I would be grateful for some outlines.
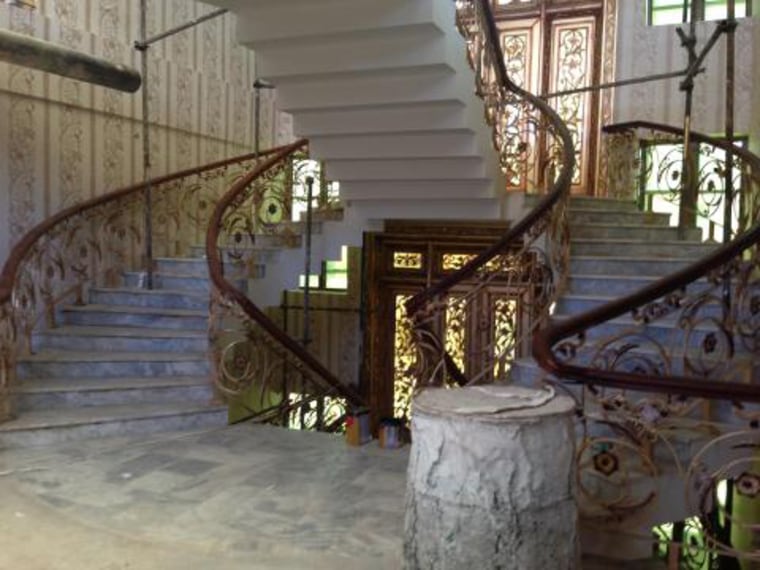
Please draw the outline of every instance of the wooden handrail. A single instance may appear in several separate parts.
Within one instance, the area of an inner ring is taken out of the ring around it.
[[[232,187],[218,202],[210,221],[206,238],[206,254],[210,277],[213,284],[223,296],[235,302],[249,318],[263,329],[285,349],[297,358],[327,384],[346,399],[351,406],[359,407],[364,405],[364,400],[353,388],[343,383],[336,377],[296,341],[286,333],[241,291],[224,278],[222,262],[218,243],[224,214],[229,207],[233,205],[237,197],[259,177],[288,158],[294,153],[306,147],[307,142],[304,138],[281,148],[266,161],[237,181]]]
[[[88,210],[144,190],[146,183],[142,182],[134,185],[116,190],[69,207],[47,218],[28,231],[13,247],[0,275],[0,305],[9,302],[12,296],[14,284],[21,264],[34,244],[54,227],[64,221]],[[259,157],[268,156],[278,151],[282,147],[278,147],[257,153],[250,153],[154,178],[149,182],[153,187],[194,175],[243,162]]]
[[[548,215],[556,204],[570,191],[575,165],[575,149],[571,133],[559,115],[546,101],[519,87],[509,78],[499,41],[499,33],[489,0],[479,0],[486,22],[484,31],[488,45],[492,51],[492,60],[496,67],[496,73],[500,88],[527,100],[548,118],[560,139],[562,146],[562,157],[561,170],[550,191],[534,208],[515,225],[507,231],[500,240],[482,252],[461,268],[408,300],[405,306],[407,314],[410,318],[436,297],[451,290],[455,286],[469,279],[493,259],[522,237],[538,222]]]
[[[674,394],[704,398],[760,402],[760,386],[753,386],[736,382],[707,382],[703,379],[680,376],[656,377],[588,368],[564,363],[558,359],[553,351],[553,347],[562,340],[584,334],[586,330],[633,311],[642,306],[682,289],[726,264],[749,248],[760,243],[760,222],[753,228],[693,264],[625,297],[620,298],[565,320],[550,323],[535,333],[532,348],[534,357],[542,368],[562,379],[571,379],[581,383],[617,388]],[[730,151],[750,164],[755,180],[760,174],[760,158],[747,150],[723,141],[692,131],[691,136],[693,140]],[[607,126],[603,130],[608,133],[623,132],[638,128],[644,128],[683,136],[683,131],[679,128],[647,121],[637,121]]]
[[[731,143],[727,140],[719,139],[692,130],[690,133],[691,140],[695,142],[707,144],[721,149],[725,151],[729,151],[735,156],[741,157],[743,161],[752,166],[752,169],[757,176],[760,176],[760,158],[756,155],[744,148]],[[609,134],[623,133],[638,129],[646,129],[665,133],[679,137],[683,137],[684,133],[683,128],[670,125],[648,121],[638,120],[607,125],[602,128],[602,132]]]

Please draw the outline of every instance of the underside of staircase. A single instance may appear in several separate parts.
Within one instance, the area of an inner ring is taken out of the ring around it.
[[[504,218],[503,179],[492,142],[491,128],[485,124],[483,103],[474,92],[474,74],[467,64],[465,43],[456,28],[454,4],[435,0],[383,0],[256,1],[212,0],[211,4],[230,9],[238,16],[237,41],[255,50],[258,77],[276,85],[278,107],[292,115],[295,135],[308,138],[311,156],[325,162],[328,179],[339,181],[345,216],[342,232],[335,232],[333,245],[361,245],[361,232],[370,223],[390,218],[485,219]]]

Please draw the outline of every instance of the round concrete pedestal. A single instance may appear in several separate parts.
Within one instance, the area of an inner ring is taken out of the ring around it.
[[[508,386],[491,385],[452,390],[428,388],[414,399],[412,419],[413,443],[408,473],[405,524],[404,561],[406,569],[465,570],[566,570],[579,568],[574,469],[575,440],[573,426],[573,400],[549,392]]]

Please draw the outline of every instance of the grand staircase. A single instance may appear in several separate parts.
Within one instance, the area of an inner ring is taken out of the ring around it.
[[[208,2],[234,11],[239,18],[238,41],[257,50],[259,76],[276,84],[281,109],[293,115],[296,134],[309,137],[310,156],[325,162],[329,179],[338,180],[346,218],[326,236],[324,252],[333,252],[339,244],[359,244],[361,232],[388,217],[452,219],[517,218],[519,213],[508,205],[490,128],[483,119],[483,102],[473,91],[474,74],[467,64],[465,43],[456,28],[452,4],[435,0],[292,0],[214,0]],[[71,438],[223,425],[227,411],[214,398],[208,354],[209,281],[207,261],[196,251],[192,259],[157,259],[155,291],[144,291],[140,273],[125,273],[122,288],[91,288],[85,304],[62,307],[57,316],[58,325],[33,336],[33,354],[18,361],[20,418],[0,425],[0,446],[52,443]],[[680,237],[667,215],[640,212],[633,201],[577,197],[569,198],[569,288],[556,300],[550,320],[559,323],[645,287],[709,254],[717,245],[703,242],[699,229]],[[653,453],[659,468],[650,479],[633,482],[657,486],[658,501],[621,524],[645,529],[694,514],[685,503],[669,496],[676,479],[676,464]],[[590,366],[602,340],[622,334],[638,324],[624,314],[590,330],[575,364]],[[674,317],[647,323],[647,335],[673,352],[690,350]],[[531,357],[513,361],[509,380],[534,387],[548,376]],[[702,443],[687,430],[678,434],[672,459],[686,463]],[[562,197],[543,210],[546,217],[561,218]],[[524,228],[519,240],[534,239],[553,225],[549,222],[537,233]],[[610,554],[603,545],[592,542],[587,550]],[[525,196],[527,209],[539,205],[539,198]],[[254,290],[250,292],[257,303],[266,305]],[[453,368],[448,361],[436,370]]]

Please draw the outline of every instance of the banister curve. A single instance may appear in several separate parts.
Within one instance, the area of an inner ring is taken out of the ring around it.
[[[318,377],[345,397],[353,407],[364,406],[364,400],[352,387],[341,382],[318,360],[307,351],[273,321],[250,299],[241,291],[225,279],[220,251],[217,245],[225,211],[232,206],[238,196],[258,178],[293,154],[307,146],[307,139],[301,139],[291,144],[281,147],[266,161],[238,180],[218,202],[211,217],[206,238],[206,254],[210,278],[213,284],[222,295],[233,301],[244,311],[247,316],[260,326],[283,347],[314,372]]]
[[[472,277],[497,255],[528,232],[537,222],[549,214],[557,203],[570,192],[576,160],[573,140],[569,129],[556,111],[543,99],[517,86],[509,77],[498,39],[498,30],[489,0],[476,0],[480,5],[485,24],[486,40],[492,52],[491,56],[495,65],[499,87],[503,91],[508,91],[527,100],[546,116],[561,140],[562,153],[561,168],[559,175],[544,198],[497,242],[479,254],[458,270],[409,299],[405,305],[407,314],[410,318],[437,296],[449,290],[456,285]]]
[[[533,355],[540,366],[556,376],[586,384],[657,392],[715,399],[738,399],[744,401],[760,402],[760,387],[734,382],[710,383],[690,377],[675,375],[656,378],[623,372],[595,369],[563,363],[552,350],[559,341],[583,334],[588,329],[630,312],[641,306],[676,292],[725,265],[751,247],[760,243],[760,223],[756,223],[754,227],[696,262],[633,293],[562,321],[551,321],[544,327],[535,332],[532,345]],[[691,131],[692,140],[730,151],[751,166],[753,179],[760,182],[760,157],[745,149],[706,135]],[[617,133],[639,128],[654,130],[683,137],[683,130],[672,126],[646,121],[633,121],[604,127],[604,132]]]
[[[12,248],[0,274],[0,305],[10,301],[19,267],[34,244],[54,227],[67,219],[107,203],[118,200],[130,195],[144,190],[146,182],[140,183],[112,191],[103,195],[89,199],[62,210],[39,223],[26,233]],[[229,166],[259,157],[269,155],[278,151],[278,147],[255,153],[250,153],[169,174],[151,179],[150,183],[155,186],[212,170]]]

